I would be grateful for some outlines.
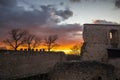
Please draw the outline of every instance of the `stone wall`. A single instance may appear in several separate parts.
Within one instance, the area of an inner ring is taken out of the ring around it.
[[[43,74],[49,72],[57,62],[63,62],[65,59],[65,54],[62,52],[49,52],[35,53],[31,53],[25,52],[21,54],[21,52],[13,52],[10,54],[11,53],[6,53],[5,55],[5,53],[0,55],[0,79],[16,78],[25,77],[34,75],[39,74]]]
[[[109,59],[109,62],[108,63],[113,65],[115,68],[116,80],[120,80],[120,59],[116,58],[117,59]]]
[[[120,48],[120,25],[116,25],[102,24],[85,24],[84,27],[83,37],[84,41],[84,47],[83,49],[85,50],[82,50],[82,60],[93,60],[102,62],[106,62],[107,60],[107,50],[108,48],[112,48],[111,42],[110,39],[110,31],[112,30],[116,30],[117,32],[117,36],[118,34],[117,38],[115,35],[116,39],[118,39],[118,47],[116,48]]]
[[[115,68],[116,79],[120,79],[119,74],[120,76],[120,65],[119,60],[120,62],[120,57],[116,58],[113,59],[108,57],[108,54],[107,49],[116,49],[120,50],[120,25],[103,24],[102,24],[85,24],[84,26],[84,30],[83,34],[84,44],[83,44],[81,53],[82,55],[82,60],[85,61],[98,61],[104,63],[113,65]]]
[[[97,62],[86,61],[84,62],[68,62],[60,63],[56,65],[51,73],[49,73],[49,76],[50,80],[115,80],[114,69],[114,67],[110,65],[105,64]]]

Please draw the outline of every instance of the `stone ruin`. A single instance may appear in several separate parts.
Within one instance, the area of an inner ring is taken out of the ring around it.
[[[85,61],[96,61],[101,62],[106,64],[110,64],[114,66],[115,68],[116,79],[119,80],[120,80],[120,61],[119,63],[120,59],[120,25],[108,24],[85,24],[84,26],[84,30],[83,35],[84,43],[82,47],[82,60]]]
[[[28,76],[39,74],[47,74],[47,79],[48,80],[120,80],[120,37],[120,25],[102,24],[85,24],[84,27],[83,35],[84,43],[82,47],[81,54],[81,61],[74,61],[68,62],[65,60],[64,53],[63,55],[59,54],[44,54],[20,55],[22,56],[14,55],[4,55],[0,56],[0,78],[4,78],[3,80],[7,77],[12,78]],[[42,79],[45,80],[47,80],[46,79]]]
[[[60,63],[64,61],[65,61],[65,56],[64,52],[47,52],[43,50],[41,51],[42,50],[38,51],[32,51],[34,50],[29,51],[25,50],[15,51],[11,50],[7,51],[2,50],[4,51],[0,51],[0,80],[12,80],[21,78],[28,77],[36,75],[40,74],[39,75],[48,73],[53,68],[56,63]]]
[[[92,62],[90,61],[85,61],[81,62],[70,62],[58,63],[49,74],[51,75],[49,76],[51,80],[115,80],[113,76],[115,75],[113,75],[114,71],[114,67],[110,65],[108,65],[101,63],[93,61]]]
[[[109,50],[113,50],[112,51],[116,49],[120,49],[120,25],[116,25],[104,24],[85,24],[84,26],[84,30],[83,35],[84,43],[82,49],[82,60],[93,60],[101,62],[108,62],[108,58],[110,57],[108,57],[109,53],[108,55]],[[120,52],[116,52],[116,55],[120,55],[118,53]]]
[[[120,25],[102,24],[85,24],[84,27],[83,35],[84,43],[82,47],[81,54],[81,61],[77,62],[67,62],[61,63],[56,65],[52,72],[50,76],[51,80],[120,80],[120,45]]]

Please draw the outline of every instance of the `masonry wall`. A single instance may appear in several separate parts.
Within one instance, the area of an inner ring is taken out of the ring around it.
[[[45,53],[47,52],[39,53],[34,53],[30,54],[26,53],[22,54],[19,54],[19,52],[14,52],[16,53],[8,54],[1,54],[0,57],[0,79],[4,79],[15,78],[25,77],[33,75],[46,73],[50,71],[57,62],[61,62],[65,60],[65,54],[62,52],[57,52]]]
[[[90,62],[86,61],[88,62],[72,62],[60,63],[55,66],[53,71],[50,73],[49,74],[50,80],[115,80],[114,69],[114,67],[110,65],[105,64],[97,62]]]
[[[110,31],[113,30],[117,30],[118,32],[118,37],[119,43],[118,41],[119,45],[118,43],[118,48],[120,48],[120,25],[116,25],[102,24],[85,24],[84,27],[83,37],[84,41],[84,49],[82,53],[83,57],[82,60],[93,60],[103,62],[107,62],[107,49],[112,47],[111,43],[110,42]]]
[[[115,68],[115,70],[116,80],[120,80],[120,59],[118,58],[114,59],[109,59],[109,62],[108,63],[113,65]]]
[[[119,74],[120,76],[120,63],[119,65],[120,58],[113,58],[115,59],[108,58],[107,48],[108,49],[113,49],[111,48],[115,49],[113,48],[118,49],[120,49],[120,25],[103,24],[85,24],[84,26],[84,30],[83,35],[84,43],[82,49],[82,60],[85,61],[97,61],[102,62],[104,63],[113,65],[115,67],[115,71],[116,79],[120,79]],[[117,40],[118,45],[119,46],[115,47],[111,44],[110,33],[111,30],[115,30],[117,32],[117,36],[113,36],[116,37],[116,42]]]

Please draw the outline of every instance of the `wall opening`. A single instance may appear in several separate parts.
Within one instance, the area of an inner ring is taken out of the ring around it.
[[[113,48],[117,48],[118,46],[118,39],[119,39],[118,35],[118,31],[116,30],[110,30],[109,35],[110,43]]]

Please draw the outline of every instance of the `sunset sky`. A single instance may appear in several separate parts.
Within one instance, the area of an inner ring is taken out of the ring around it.
[[[81,44],[79,43],[83,42],[82,35],[83,28],[83,24],[88,23],[102,23],[119,24],[120,22],[120,0],[0,0],[0,41],[4,40],[8,36],[7,34],[11,29],[18,28],[24,29],[30,31],[30,33],[34,34],[43,39],[47,36],[57,34],[59,38],[57,42],[61,45],[55,50],[63,49],[61,50],[69,50],[72,46],[76,44]],[[5,46],[1,41],[0,43],[0,47],[4,47]]]

